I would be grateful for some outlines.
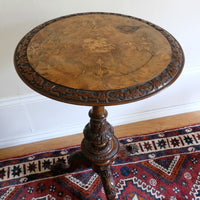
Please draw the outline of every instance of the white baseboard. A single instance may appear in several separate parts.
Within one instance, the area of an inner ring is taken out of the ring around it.
[[[200,111],[200,98],[199,101],[193,103],[181,105],[177,105],[175,106],[158,109],[142,112],[138,113],[134,113],[131,115],[122,115],[121,117],[113,118],[112,120],[115,125],[115,126],[120,125],[132,123],[142,121],[159,118],[169,116],[181,114],[190,112],[199,111]]]
[[[32,143],[55,138],[60,137],[66,136],[67,129],[71,134],[71,135],[75,134],[80,133],[80,130],[76,128],[76,127],[80,127],[80,124],[77,123],[75,127],[69,127],[65,127],[57,130],[53,130],[43,131],[32,134],[30,134],[18,137],[19,136],[12,136],[12,138],[1,138],[0,141],[0,149],[24,144]]]

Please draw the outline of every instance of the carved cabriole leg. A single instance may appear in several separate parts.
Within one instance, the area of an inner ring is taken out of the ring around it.
[[[110,164],[106,164],[101,166],[95,165],[97,166],[93,165],[93,167],[92,167],[95,172],[97,172],[101,179],[104,189],[107,199],[108,200],[115,200],[116,193],[115,190],[115,184],[112,173],[111,166]]]
[[[51,167],[51,171],[56,177],[56,175],[60,175],[62,174],[74,172],[75,170],[80,169],[80,168],[85,166],[87,167],[91,167],[91,162],[86,158],[85,157],[81,151],[77,151],[70,155],[70,157],[68,159],[68,165],[67,165],[62,161],[58,161],[53,165]]]
[[[85,157],[92,162],[92,167],[94,171],[98,173],[101,178],[107,198],[109,200],[115,200],[115,184],[113,178],[112,172],[110,166],[117,156],[119,149],[119,143],[117,139],[114,135],[113,127],[106,121],[107,111],[105,111],[103,106],[97,106],[90,110],[89,115],[91,119],[90,122],[86,126],[84,130],[84,138],[81,145],[82,152]]]

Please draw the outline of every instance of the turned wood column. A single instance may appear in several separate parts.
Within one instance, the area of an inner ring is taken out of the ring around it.
[[[103,106],[95,106],[89,111],[90,121],[86,126],[84,130],[84,138],[81,145],[83,155],[92,162],[92,167],[94,171],[98,173],[101,178],[107,198],[107,199],[111,200],[115,200],[115,184],[113,178],[112,172],[110,166],[116,157],[119,150],[119,143],[114,135],[114,131],[112,126],[106,121],[107,113]]]

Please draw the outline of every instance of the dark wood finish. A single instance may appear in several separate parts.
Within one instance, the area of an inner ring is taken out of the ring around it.
[[[84,105],[89,105],[93,108],[89,111],[90,121],[86,126],[84,130],[84,138],[81,144],[81,150],[70,156],[67,167],[64,163],[57,162],[52,168],[53,174],[68,173],[82,166],[92,167],[93,170],[98,173],[101,178],[107,198],[110,200],[115,200],[115,185],[111,169],[112,162],[118,157],[128,157],[128,152],[119,143],[117,139],[114,135],[113,127],[106,121],[107,112],[104,108],[105,105],[110,105],[121,104],[131,102],[145,98],[159,91],[174,82],[181,72],[184,64],[184,57],[182,49],[176,40],[167,32],[161,28],[146,21],[129,16],[105,13],[86,13],[74,15],[66,16],[49,21],[35,28],[26,35],[19,43],[16,49],[14,59],[16,70],[25,83],[38,92],[46,96],[63,102]],[[130,146],[126,149],[132,153],[137,150],[134,146]]]
[[[96,106],[91,109],[89,113],[91,120],[86,126],[84,130],[84,138],[81,144],[81,151],[78,151],[71,155],[68,161],[68,166],[63,163],[59,161],[52,167],[52,171],[54,175],[69,173],[74,171],[79,168],[83,166],[91,167],[97,173],[98,173],[101,178],[104,189],[108,200],[115,200],[115,184],[112,173],[111,166],[112,162],[118,157],[120,158],[124,158],[128,157],[128,153],[123,146],[120,146],[118,140],[114,135],[114,131],[112,126],[106,121],[107,112],[103,106]]]
[[[90,123],[87,124],[84,130],[84,138],[82,142],[81,147],[83,153],[85,157],[92,161],[92,166],[93,170],[99,174],[101,178],[107,198],[107,199],[114,200],[115,198],[115,185],[110,167],[110,166],[116,157],[119,150],[119,143],[117,139],[114,135],[114,131],[112,126],[106,121],[107,111],[104,111],[104,107],[100,106],[98,107],[93,107],[93,108],[89,113],[90,119],[91,117]]]

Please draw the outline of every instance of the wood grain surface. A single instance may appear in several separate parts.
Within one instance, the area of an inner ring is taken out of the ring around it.
[[[160,27],[147,21],[130,16],[111,13],[78,13],[57,18],[46,22],[36,27],[25,35],[16,47],[14,58],[14,62],[17,73],[27,85],[36,91],[50,98],[67,103],[79,105],[97,106],[99,105],[103,106],[121,104],[137,101],[148,97],[170,85],[177,79],[183,69],[184,61],[184,55],[181,46],[173,36]]]
[[[53,82],[70,88],[88,90],[110,90],[124,88],[140,84],[149,80],[157,75],[165,69],[169,63],[171,58],[171,48],[169,43],[165,37],[157,30],[145,23],[136,19],[117,15],[88,14],[86,15],[79,15],[62,19],[43,28],[32,38],[28,46],[27,53],[29,62],[35,71],[45,78]]]

